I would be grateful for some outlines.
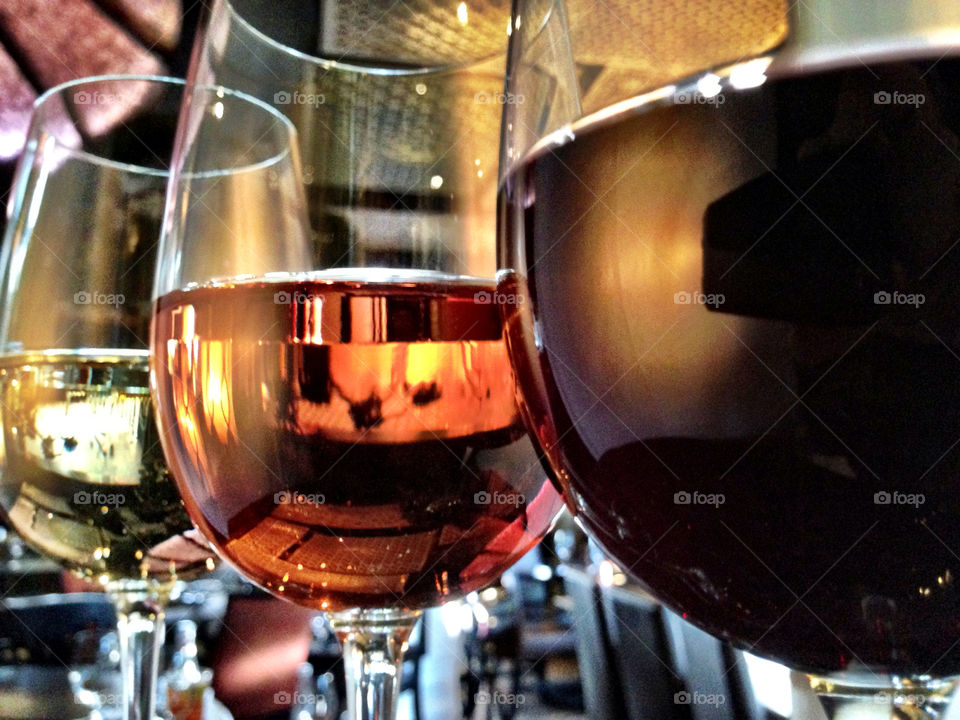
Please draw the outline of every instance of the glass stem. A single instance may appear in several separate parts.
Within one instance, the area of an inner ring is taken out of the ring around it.
[[[123,720],[155,720],[158,668],[160,653],[164,640],[164,610],[169,594],[143,590],[109,589],[116,608],[122,686]]]
[[[399,693],[403,658],[410,634],[419,616],[419,612],[403,610],[382,609],[378,610],[355,610],[329,614],[332,626],[341,642],[347,687],[347,701],[350,720],[395,720],[397,711],[397,698]]]
[[[831,720],[934,720],[944,718],[957,680],[951,679],[942,680],[925,677],[912,679],[891,677],[886,685],[878,685],[874,683],[860,683],[810,676],[811,687],[817,694],[827,716]]]

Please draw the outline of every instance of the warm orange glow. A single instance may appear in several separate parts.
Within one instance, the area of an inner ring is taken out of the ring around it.
[[[203,343],[201,351],[201,364],[208,371],[201,376],[200,398],[203,404],[203,415],[208,427],[212,429],[221,443],[227,443],[235,425],[232,408],[229,375],[231,353],[232,346],[229,341],[210,340]]]
[[[298,426],[303,432],[316,432],[346,441],[400,442],[462,435],[507,427],[516,421],[514,382],[504,345],[497,341],[431,342],[415,344],[389,343],[328,346],[330,378],[334,391],[326,402],[315,402],[299,396],[293,400]],[[379,422],[358,428],[349,410],[352,404],[361,403],[371,398],[379,400]],[[295,351],[292,366],[297,373],[302,360]]]
[[[407,361],[406,366],[406,381],[408,385],[413,386],[436,379],[441,363],[440,353],[445,352],[449,353],[452,349],[436,343],[424,343],[416,345],[412,345],[406,348]]]
[[[305,313],[306,317],[305,329],[303,339],[303,343],[321,345],[323,342],[322,321],[323,315],[323,298],[318,296],[309,296],[302,305],[301,311]]]

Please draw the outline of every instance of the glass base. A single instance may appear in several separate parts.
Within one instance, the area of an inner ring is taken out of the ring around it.
[[[353,610],[328,614],[332,626],[342,645],[347,688],[348,713],[351,720],[395,720],[403,659],[410,634],[419,617],[420,612],[398,609],[377,609],[373,610]]]
[[[875,676],[844,675],[833,677],[823,677],[809,676],[811,687],[818,696],[827,716],[832,720],[930,720],[944,717],[958,678],[939,679],[923,676],[916,678],[904,678],[893,676]]]

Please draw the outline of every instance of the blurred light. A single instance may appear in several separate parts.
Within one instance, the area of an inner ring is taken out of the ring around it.
[[[423,83],[416,83],[415,90],[418,95],[425,95],[427,91],[427,86]]]
[[[706,98],[710,98],[720,94],[722,89],[720,76],[709,73],[698,80],[697,85],[698,90],[701,95]]]
[[[612,563],[604,559],[600,564],[598,568],[598,580],[601,585],[608,587],[613,584],[614,569]]]
[[[430,184],[431,189],[439,189],[443,184],[443,179],[440,175],[435,175],[431,177]]]
[[[218,101],[213,107],[213,112],[214,116],[218,119],[222,119],[223,115],[224,109],[223,103]]]
[[[7,127],[0,129],[0,159],[4,160],[8,160],[17,156],[24,147],[26,131],[18,127]]]
[[[486,602],[492,603],[496,601],[498,597],[498,592],[496,588],[491,587],[485,589],[480,593],[480,597],[481,601]]]
[[[459,22],[463,25],[468,25],[468,13],[467,6],[465,2],[461,2],[457,9],[457,15]]]
[[[541,582],[548,582],[553,576],[553,571],[548,565],[542,564],[538,564],[532,568],[531,573],[533,578]]]
[[[730,83],[734,88],[743,89],[757,87],[763,84],[767,80],[765,72],[771,61],[771,58],[759,58],[733,67],[730,71]]]
[[[597,571],[598,580],[599,584],[606,587],[621,586],[626,583],[626,577],[619,567],[609,560],[602,560],[598,566]]]
[[[751,655],[747,653],[743,653],[751,683],[758,701],[763,705],[782,717],[791,717],[793,709],[792,700],[792,689],[789,669],[777,663]]]
[[[478,603],[473,608],[473,613],[479,625],[487,625],[490,619],[490,615],[486,607]]]
[[[435,343],[411,343],[406,349],[407,356],[406,363],[405,381],[411,387],[423,384],[429,383],[440,375],[440,365],[444,358],[445,354],[444,350]]]
[[[459,637],[462,631],[468,631],[472,624],[472,615],[469,607],[461,601],[453,601],[440,606],[440,610],[441,622],[448,637],[452,639]]]

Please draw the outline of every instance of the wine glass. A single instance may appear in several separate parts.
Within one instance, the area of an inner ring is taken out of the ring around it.
[[[161,251],[153,337],[157,401],[169,459],[193,519],[238,571],[279,597],[327,612],[344,647],[350,713],[355,718],[393,718],[403,650],[419,611],[460,597],[492,582],[541,538],[562,506],[521,425],[498,312],[503,300],[494,287],[496,165],[507,15],[501,11],[486,46],[500,47],[498,56],[465,59],[457,28],[490,29],[486,14],[449,6],[447,36],[424,39],[416,15],[382,19],[380,3],[343,4],[324,24],[325,58],[302,54],[263,35],[225,3],[217,3],[196,54],[190,77],[199,89],[185,109]],[[238,210],[236,198],[197,202],[194,178],[209,172],[208,156],[228,167],[232,158],[222,136],[262,152],[305,157],[295,176],[305,234],[247,231],[248,215],[273,213],[273,204],[251,192]],[[240,133],[208,88],[224,83],[258,96],[288,113],[299,133],[267,132]]]
[[[523,411],[587,531],[664,603],[707,631],[808,674],[832,716],[936,717],[960,672],[960,503],[956,500],[960,450],[960,344],[957,338],[960,215],[957,211],[960,7],[943,2],[909,3],[894,15],[875,3],[824,2],[720,4],[518,0],[510,48],[507,90],[527,102],[505,106],[503,155],[500,292],[525,296],[506,322],[509,348],[524,396]]]
[[[27,543],[75,573],[101,585],[116,603],[120,644],[124,718],[153,718],[158,655],[163,641],[164,606],[176,581],[190,579],[214,567],[214,554],[192,527],[164,461],[149,397],[148,375],[151,287],[168,177],[167,170],[184,81],[156,76],[103,76],[68,82],[41,95],[35,106],[26,146],[15,177],[3,253],[0,285],[0,422],[2,426],[0,498],[8,522]]]

